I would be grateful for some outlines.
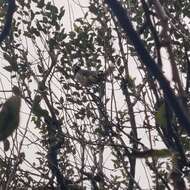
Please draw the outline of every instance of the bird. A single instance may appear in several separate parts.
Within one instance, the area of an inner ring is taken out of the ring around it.
[[[114,69],[115,69],[113,65],[109,66],[105,71],[94,71],[83,69],[78,65],[74,65],[73,67],[74,77],[78,83],[79,82],[82,86],[88,87],[99,84],[102,82],[107,80],[108,76],[110,76],[112,72],[113,74]]]
[[[15,94],[6,100],[6,101],[2,106],[2,108],[0,112],[0,141],[5,141],[18,127],[20,118],[19,116],[21,104],[21,99],[20,94],[18,88],[19,87],[13,87],[13,91]]]

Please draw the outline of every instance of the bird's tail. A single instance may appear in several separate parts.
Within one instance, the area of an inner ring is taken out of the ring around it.
[[[106,77],[110,76],[113,72],[115,70],[115,66],[113,65],[109,65],[109,66],[105,71],[104,73]]]

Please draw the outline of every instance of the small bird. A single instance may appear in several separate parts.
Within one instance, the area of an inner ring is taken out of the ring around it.
[[[2,106],[2,108],[0,112],[0,141],[3,141],[12,134],[14,130],[18,128],[19,122],[19,117],[21,102],[21,98],[19,95],[18,87],[13,87],[13,92],[16,94],[14,95],[8,99],[7,100]]]
[[[107,78],[112,72],[113,74],[114,68],[114,66],[112,65],[107,69],[104,71],[91,71],[79,68],[81,67],[77,65],[74,65],[73,70],[74,74],[74,78],[83,86],[88,87],[95,85],[107,80]]]

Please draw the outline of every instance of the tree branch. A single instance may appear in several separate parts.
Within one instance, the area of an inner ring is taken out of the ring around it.
[[[0,35],[0,43],[9,35],[11,28],[12,21],[14,10],[15,12],[16,7],[15,0],[8,0],[8,5],[7,14],[6,12],[4,27]]]
[[[133,44],[137,52],[139,57],[146,66],[148,70],[158,81],[162,89],[167,101],[173,110],[179,120],[179,122],[184,129],[186,129],[187,132],[190,136],[190,121],[184,109],[177,99],[171,87],[169,82],[165,77],[159,67],[152,58],[144,46],[137,33],[134,29],[131,22],[128,17],[127,14],[127,10],[122,7],[120,3],[116,0],[105,0],[105,1],[109,6],[117,18],[121,26],[126,33]]]

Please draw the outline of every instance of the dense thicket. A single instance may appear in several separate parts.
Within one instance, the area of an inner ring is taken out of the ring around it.
[[[132,41],[119,23],[113,10],[100,0],[90,0],[88,6],[84,8],[79,2],[78,6],[83,9],[84,15],[76,20],[66,20],[66,15],[70,12],[70,19],[73,15],[71,3],[69,8],[61,6],[62,1],[54,5],[54,1],[32,0],[24,1],[18,0],[10,34],[1,44],[0,89],[3,104],[11,94],[5,90],[10,90],[12,86],[18,86],[21,91],[22,105],[20,115],[20,124],[16,132],[6,142],[2,143],[0,153],[0,186],[4,189],[93,189],[126,189],[130,190],[147,188],[160,190],[168,189],[183,190],[189,188],[189,135],[182,125],[171,103],[167,98],[159,81],[145,65],[133,45]],[[146,49],[159,68],[168,79],[176,99],[185,113],[189,114],[190,66],[189,49],[190,45],[189,22],[189,1],[168,1],[150,0],[128,1],[120,1],[123,8],[127,10],[128,17]],[[85,69],[96,71],[106,70],[110,65],[114,65],[115,69],[108,79],[90,87],[84,87],[74,79],[73,65],[78,65]],[[6,3],[1,2],[1,20],[3,29],[3,17],[6,12]],[[72,22],[72,27],[68,29],[68,22]]]

